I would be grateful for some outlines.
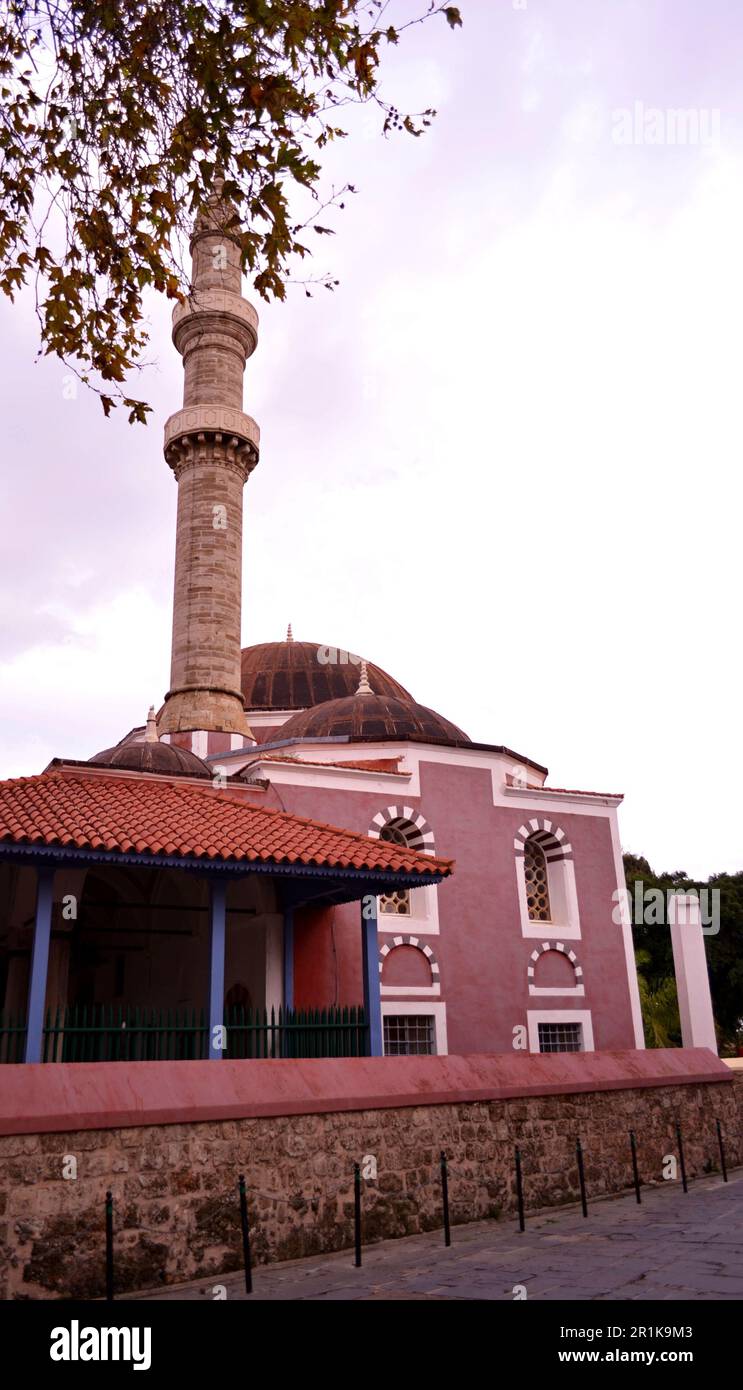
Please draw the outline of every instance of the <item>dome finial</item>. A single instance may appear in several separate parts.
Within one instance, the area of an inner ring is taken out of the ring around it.
[[[356,691],[356,695],[370,695],[374,693],[369,683],[368,677],[367,664],[365,660],[361,660],[361,670],[359,684]]]
[[[150,743],[156,743],[160,740],[157,731],[156,717],[154,705],[151,705],[148,711],[145,734],[145,742]]]
[[[286,642],[293,642],[294,640],[292,630],[292,626],[290,622],[287,629]]]

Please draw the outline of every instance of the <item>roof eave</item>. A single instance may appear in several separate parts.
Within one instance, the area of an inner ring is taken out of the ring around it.
[[[546,776],[549,772],[547,767],[503,745],[493,745],[474,741],[434,739],[409,734],[391,735],[386,734],[373,737],[346,735],[305,736],[282,739],[277,738],[259,745],[261,753],[292,746],[315,745],[372,745],[403,744],[407,743],[423,746],[452,748],[464,752],[471,750],[493,753],[513,759],[519,766],[524,765]],[[221,758],[245,756],[245,749],[221,755],[210,755],[204,760],[210,763]]]
[[[4,841],[0,845],[0,859],[8,861],[16,860],[57,867],[74,867],[81,864],[108,863],[121,865],[156,868],[168,867],[202,875],[226,875],[237,878],[252,873],[261,873],[280,878],[341,880],[364,886],[363,890],[381,893],[394,887],[418,887],[441,883],[453,871],[454,861],[448,861],[446,870],[421,873],[410,870],[386,870],[326,865],[296,864],[259,860],[244,860],[129,853],[112,850],[88,849],[58,845],[43,845]],[[370,884],[378,885],[371,890]]]

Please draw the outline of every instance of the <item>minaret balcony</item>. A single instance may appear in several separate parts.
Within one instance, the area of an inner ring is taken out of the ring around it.
[[[260,440],[260,430],[253,418],[240,410],[222,405],[197,405],[183,408],[169,417],[164,426],[164,449],[167,460],[171,462],[170,451],[176,448],[180,449],[189,442],[198,443],[200,436],[214,438],[219,436],[228,441],[235,439],[257,462]]]
[[[211,326],[224,333],[232,330],[239,340],[246,358],[254,353],[258,339],[258,315],[253,305],[239,294],[226,289],[212,288],[208,289],[196,289],[189,298],[175,306],[172,317],[172,339],[178,351],[183,354],[186,341],[192,332],[202,332]]]

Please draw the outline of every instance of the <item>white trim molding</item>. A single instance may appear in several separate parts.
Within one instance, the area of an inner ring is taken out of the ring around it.
[[[381,1006],[382,1016],[429,1016],[433,1018],[436,1050],[436,1056],[448,1055],[446,1004],[429,1002],[419,1004],[403,1002],[382,1001]]]
[[[422,814],[405,805],[393,805],[375,814],[368,832],[369,838],[379,838],[386,826],[399,829],[404,836],[409,847],[420,853],[435,853],[435,844],[433,830]],[[428,885],[423,887],[408,889],[408,900],[409,912],[397,914],[383,912],[378,902],[378,916],[379,930],[384,931],[383,921],[401,917],[421,935],[439,935],[438,896],[437,885]]]
[[[435,844],[433,831],[424,816],[409,806],[397,805],[388,807],[374,815],[367,835],[373,838],[379,838],[382,831],[388,825],[395,829],[399,823],[404,830],[408,846],[418,852],[435,854]]]
[[[396,935],[391,943],[385,943],[380,947],[379,972],[381,977],[386,959],[394,949],[405,945],[418,950],[425,956],[430,970],[432,983],[426,986],[386,985],[380,982],[380,991],[382,996],[397,997],[417,996],[438,997],[441,993],[439,965],[430,946],[420,942],[416,935]]]
[[[520,826],[514,837],[514,856],[522,934],[523,938],[570,940],[581,939],[581,928],[572,848],[564,831],[550,819],[534,817]],[[525,844],[533,838],[543,852],[547,868],[550,905],[554,920],[546,922],[534,920],[529,917],[527,888],[525,874]]]
[[[529,801],[535,799],[542,803],[551,800],[563,807],[567,802],[573,807],[588,808],[588,814],[596,813],[590,808],[601,807],[618,807],[624,799],[623,794],[614,794],[585,791],[573,791],[542,786],[530,785],[526,788],[517,784],[506,784],[500,790],[509,799],[524,799]]]
[[[378,904],[378,928],[380,932],[390,931],[398,924],[413,928],[418,935],[436,936],[440,934],[438,907],[438,887],[434,884],[408,889],[409,913],[384,912]]]
[[[527,1024],[530,1053],[540,1053],[538,1027],[539,1023],[568,1024],[579,1023],[582,1028],[582,1051],[594,1051],[594,1042],[591,1010],[542,1009],[527,1010]]]
[[[540,947],[535,948],[532,952],[530,958],[531,963],[527,970],[530,996],[550,996],[583,997],[585,993],[582,969],[579,965],[574,951],[566,947],[562,941],[543,941]],[[575,984],[569,987],[555,986],[539,986],[534,983],[535,978],[536,966],[541,956],[550,951],[564,954],[573,968],[575,980]]]
[[[621,915],[621,927],[635,1049],[645,1049],[644,1029],[634,948],[634,944],[630,908],[626,888],[622,852],[619,836],[618,819],[615,811],[610,818],[611,835],[618,892],[618,905]]]
[[[568,841],[564,831],[547,819],[532,818],[527,823],[520,826],[514,841],[514,847],[517,854],[525,855],[525,841],[532,839],[538,843],[548,863],[552,861],[572,857],[572,847]]]

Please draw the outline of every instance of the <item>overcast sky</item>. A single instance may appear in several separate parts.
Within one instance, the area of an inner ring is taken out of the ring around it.
[[[438,120],[425,138],[384,140],[369,112],[353,113],[351,137],[333,152],[328,177],[360,189],[319,246],[316,269],[336,271],[341,287],[260,309],[261,341],[246,373],[245,407],[262,426],[262,458],[245,491],[244,644],[282,637],[290,620],[296,637],[367,655],[477,740],[504,744],[548,766],[553,785],[624,792],[623,845],[662,868],[700,875],[743,868],[741,714],[741,353],[743,293],[743,13],[738,0],[462,0],[464,28],[452,34],[441,19],[415,30],[386,66],[386,90],[400,107],[437,106]],[[67,399],[62,364],[36,361],[36,325],[30,302],[0,305],[3,543],[0,776],[37,772],[55,755],[85,758],[121,737],[168,687],[176,487],[162,456],[162,424],[181,403],[181,362],[169,341],[169,306],[152,302],[152,365],[135,384],[155,408],[150,427],[129,427],[119,411],[106,422],[94,397]]]

